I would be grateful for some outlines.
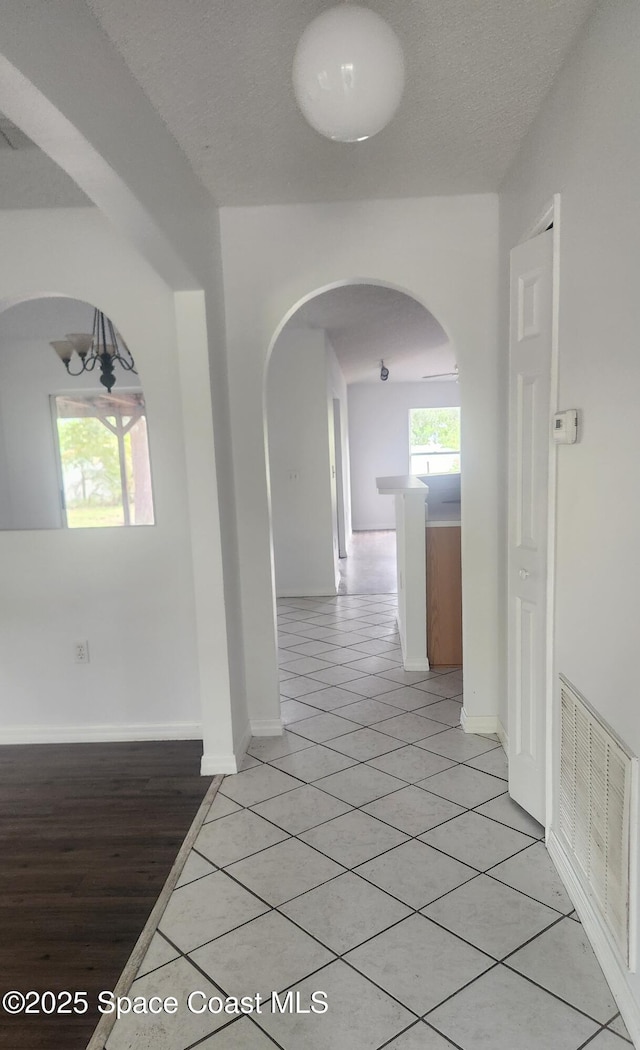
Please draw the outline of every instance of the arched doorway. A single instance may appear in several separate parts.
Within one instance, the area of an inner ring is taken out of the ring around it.
[[[416,299],[383,283],[345,283],[312,295],[289,316],[274,343],[267,368],[266,395],[270,469],[271,525],[274,545],[276,594],[335,594],[334,588],[375,590],[374,581],[367,585],[365,568],[356,573],[355,557],[351,585],[346,581],[345,558],[353,530],[364,543],[365,534],[396,528],[392,501],[377,495],[375,476],[403,475],[429,469],[429,456],[411,464],[410,413],[441,410],[435,406],[459,405],[454,347],[437,319]],[[386,572],[379,589],[396,590]],[[349,424],[348,396],[354,410]],[[385,536],[378,548],[383,556]],[[381,381],[382,361],[387,364]]]
[[[414,297],[383,282],[358,281],[335,284],[312,293],[287,314],[272,341],[265,382],[269,461],[270,526],[274,555],[273,593],[287,602],[287,596],[328,596],[339,593],[339,531],[337,478],[343,476],[342,504],[348,506],[350,531],[353,493],[356,539],[381,538],[380,525],[389,527],[387,535],[395,542],[395,515],[393,501],[377,494],[376,476],[407,475],[412,469],[410,422],[412,412],[438,412],[455,405],[459,425],[459,392],[455,351],[439,321]],[[459,550],[460,475],[458,462],[456,478],[432,477],[433,499],[436,504],[441,480],[448,484],[441,497],[456,505],[457,541]],[[348,427],[347,403],[356,394],[357,422]],[[300,653],[320,652],[321,642],[304,640]],[[347,434],[351,430],[342,457],[336,446],[336,432]],[[353,643],[381,644],[353,634]],[[286,614],[281,640],[293,645],[296,639],[286,639]],[[423,469],[429,469],[428,457],[422,456]],[[382,359],[388,367],[381,382]],[[361,586],[362,591],[376,591],[376,586]],[[356,484],[349,485],[349,477],[355,473]],[[424,528],[421,552],[424,566]],[[376,630],[363,622],[364,631]],[[396,591],[395,585],[378,589]]]

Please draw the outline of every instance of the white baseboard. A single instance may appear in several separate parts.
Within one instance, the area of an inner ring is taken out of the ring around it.
[[[406,641],[402,632],[398,615],[396,615],[396,621],[400,638],[400,644],[402,655],[402,662],[404,670],[409,671],[426,671],[430,670],[430,665],[426,655],[418,657],[408,657],[406,653]]]
[[[315,587],[305,585],[299,588],[278,588],[276,592],[276,598],[281,599],[281,598],[302,597],[332,597],[338,595],[338,585],[334,583],[331,585],[322,585]]]
[[[428,671],[430,668],[429,662],[426,658],[422,659],[403,659],[403,666],[406,671],[421,671],[423,670]],[[383,657],[386,654],[382,653]]]
[[[239,742],[234,748],[234,753],[209,754],[204,752],[201,763],[201,775],[214,776],[218,774],[228,775],[237,773],[248,748],[252,733],[248,723]]]
[[[0,726],[0,745],[7,744],[116,742],[156,740],[202,739],[202,727],[200,723],[183,723],[114,725],[86,725],[82,726],[66,725],[30,725]]]
[[[234,747],[237,762],[239,766],[246,753],[252,737],[252,732],[250,723],[248,722],[238,745]]]
[[[461,725],[464,732],[473,734],[486,735],[494,734],[499,735],[499,730],[501,726],[500,719],[496,716],[469,716],[463,706],[461,716]]]
[[[509,741],[507,733],[500,719],[498,719],[498,725],[497,734],[504,751],[508,756],[509,752]]]
[[[235,770],[227,770],[226,773],[237,773],[244,757],[247,753],[252,736],[253,736],[249,722],[247,724],[238,743],[234,745],[235,759]]]
[[[352,532],[385,531],[396,531],[396,524],[395,519],[392,523],[376,524],[368,524],[364,525],[360,524],[356,527],[353,527]]]
[[[200,770],[201,776],[231,775],[238,772],[239,764],[235,754],[231,753],[223,754],[213,754],[205,753],[202,757]]]
[[[248,723],[242,736],[236,747],[234,754],[204,754],[201,763],[201,775],[234,774],[238,772],[252,737],[266,737],[281,736],[283,732],[283,727],[280,719],[257,719]]]
[[[627,979],[627,971],[599,914],[577,878],[561,844],[552,829],[547,837],[547,848],[570,898],[574,905],[626,1025],[634,1046],[640,1046],[640,1004],[634,996]]]
[[[281,719],[276,719],[253,719],[250,723],[250,732],[251,736],[260,737],[270,737],[283,735],[283,727]]]

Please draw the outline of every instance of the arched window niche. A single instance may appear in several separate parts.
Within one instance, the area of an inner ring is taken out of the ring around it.
[[[99,362],[82,371],[82,359],[74,350],[67,370],[63,359],[70,335],[92,332],[96,310],[92,304],[61,296],[44,296],[12,304],[0,313],[0,530],[70,529],[154,525],[154,514],[148,432],[144,395],[132,348],[134,368],[124,368],[114,361],[112,375],[105,374]],[[114,333],[105,318],[106,344],[112,346]]]

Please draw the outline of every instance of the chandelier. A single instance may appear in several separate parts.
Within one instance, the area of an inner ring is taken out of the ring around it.
[[[116,381],[114,366],[117,362],[125,371],[130,371],[137,375],[134,360],[127,346],[109,318],[95,308],[92,333],[68,333],[64,340],[57,340],[50,343],[64,365],[68,374],[74,376],[93,371],[98,366],[100,370],[100,382],[110,393]],[[77,361],[79,366],[76,371]]]

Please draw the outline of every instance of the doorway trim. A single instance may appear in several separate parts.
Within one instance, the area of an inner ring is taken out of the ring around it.
[[[553,774],[555,757],[554,736],[554,666],[556,555],[557,452],[557,447],[549,439],[548,460],[547,506],[547,560],[545,613],[546,617],[545,642],[545,685],[544,692],[545,714],[545,829],[548,833],[551,823],[554,800],[553,795],[555,780]],[[559,376],[559,316],[561,193],[555,193],[535,220],[525,231],[513,247],[525,243],[552,227],[552,300],[549,402],[549,435],[553,416],[558,410]],[[502,746],[508,747],[508,726],[506,734],[501,734]],[[512,509],[509,505],[509,529],[511,525]]]

